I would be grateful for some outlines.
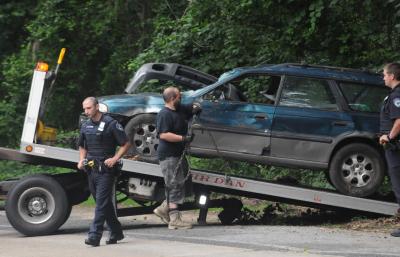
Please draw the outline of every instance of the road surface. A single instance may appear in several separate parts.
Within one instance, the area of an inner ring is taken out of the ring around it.
[[[91,256],[100,257],[105,256],[126,257],[157,257],[163,256],[190,257],[256,257],[260,256],[283,257],[313,257],[344,256],[349,257],[400,256],[400,238],[394,238],[383,233],[354,231],[314,226],[270,226],[254,225],[244,226],[240,225],[228,226],[219,225],[216,219],[211,219],[211,224],[204,226],[196,226],[191,230],[181,230],[171,231],[153,215],[134,216],[120,218],[126,238],[116,245],[105,245],[106,233],[101,242],[100,247],[91,247],[83,244],[92,215],[92,208],[84,207],[74,207],[70,218],[55,235],[32,237],[25,237],[12,228],[8,222],[4,211],[0,211],[0,257],[68,257]],[[194,219],[195,215],[189,215]]]

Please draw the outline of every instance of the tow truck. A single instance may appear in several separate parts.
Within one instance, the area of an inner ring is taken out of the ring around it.
[[[88,189],[86,174],[76,169],[80,154],[77,150],[49,145],[48,142],[55,139],[55,130],[45,126],[41,120],[48,99],[65,52],[64,48],[60,54],[55,71],[49,71],[47,63],[38,63],[34,71],[25,117],[19,150],[0,147],[0,160],[10,160],[35,165],[43,165],[57,167],[70,168],[70,172],[58,174],[41,174],[29,175],[19,179],[11,179],[0,182],[0,195],[5,196],[6,201],[5,208],[7,217],[11,225],[22,234],[29,236],[52,234],[66,222],[70,215],[72,207],[88,199],[90,194]],[[332,190],[327,190],[296,185],[290,185],[269,181],[227,174],[215,171],[191,169],[194,195],[194,200],[187,202],[183,205],[183,209],[200,209],[198,220],[199,224],[206,224],[207,210],[211,207],[224,207],[219,216],[222,223],[227,224],[239,217],[242,204],[239,200],[225,199],[210,199],[210,193],[214,192],[237,196],[249,197],[325,209],[343,209],[388,215],[394,215],[397,211],[398,207],[397,203],[386,200],[359,198],[340,194]],[[162,174],[159,165],[130,159],[123,159],[123,165],[121,174],[117,180],[115,194],[117,203],[130,198],[139,203],[139,207],[120,207],[116,204],[118,216],[125,216],[151,213],[154,208],[164,199],[164,186]]]

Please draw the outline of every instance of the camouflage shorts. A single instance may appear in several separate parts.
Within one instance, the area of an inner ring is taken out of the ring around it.
[[[169,203],[183,204],[185,196],[189,195],[185,192],[191,192],[191,178],[185,181],[184,181],[186,176],[188,172],[188,164],[186,159],[184,157],[178,169],[176,169],[180,158],[178,157],[168,157],[164,160],[160,161],[161,170],[163,174],[165,183],[167,187],[166,190],[166,198],[169,197]]]

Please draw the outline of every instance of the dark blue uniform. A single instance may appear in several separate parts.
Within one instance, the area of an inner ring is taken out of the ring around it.
[[[121,146],[129,141],[121,125],[111,117],[103,114],[99,122],[94,122],[90,119],[82,125],[80,133],[79,146],[87,150],[87,154],[86,158],[89,160],[94,160],[96,164],[92,169],[87,169],[89,185],[90,190],[96,202],[95,215],[94,219],[90,227],[89,234],[89,238],[99,241],[102,236],[104,223],[107,222],[111,235],[118,235],[122,234],[121,225],[117,218],[113,202],[114,198],[115,172],[114,168],[108,168],[103,164],[104,160],[113,157],[117,146]]]
[[[400,84],[391,90],[390,94],[385,98],[383,105],[381,109],[380,118],[380,130],[382,134],[389,134],[393,126],[396,119],[400,119]],[[391,180],[392,186],[393,191],[400,206],[400,149],[386,149],[385,154],[388,167],[388,172]],[[399,135],[393,140],[399,140]]]

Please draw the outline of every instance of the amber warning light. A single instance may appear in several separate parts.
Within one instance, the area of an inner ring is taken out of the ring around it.
[[[47,72],[49,68],[48,64],[44,62],[38,62],[36,66],[35,70],[40,71]]]

